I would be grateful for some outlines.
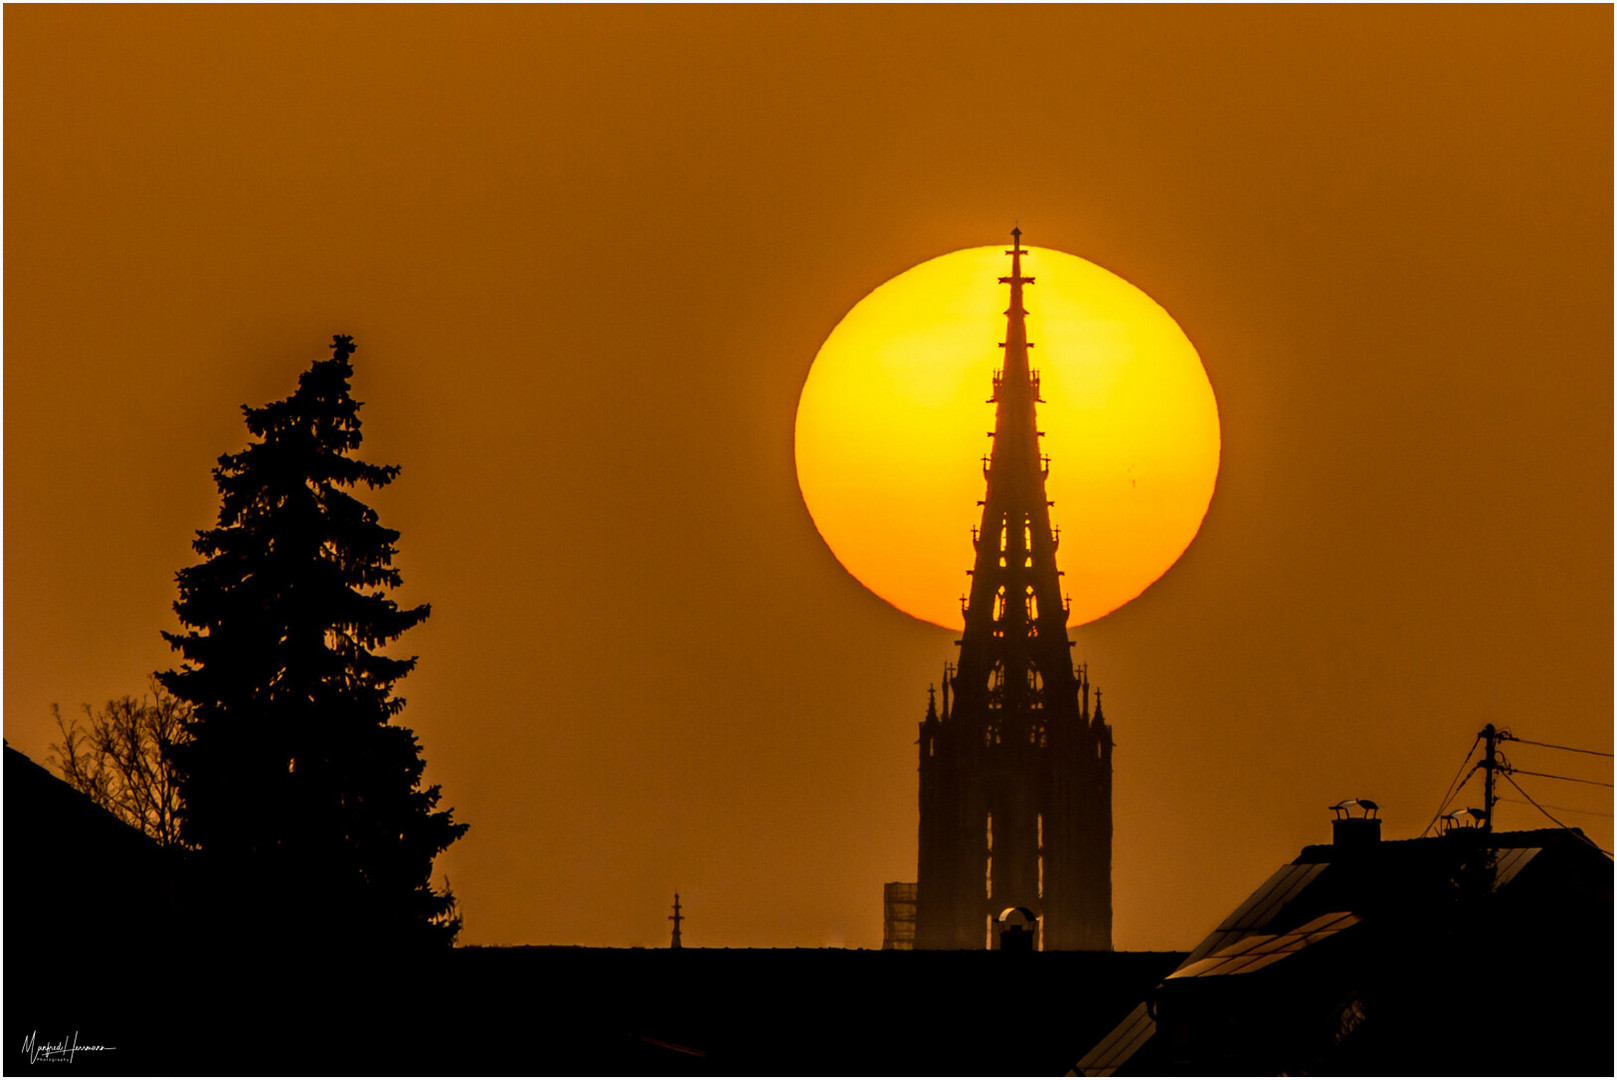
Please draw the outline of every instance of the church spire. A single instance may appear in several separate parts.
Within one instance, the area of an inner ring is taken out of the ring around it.
[[[1039,709],[1048,694],[1072,695],[1076,691],[1066,633],[1066,613],[1055,562],[1056,539],[1045,489],[1049,461],[1040,454],[1036,407],[1040,400],[1038,372],[1030,365],[1024,287],[1035,284],[1034,276],[1024,275],[1020,228],[1012,230],[1011,273],[998,281],[1011,287],[1002,364],[992,383],[996,411],[992,450],[985,468],[986,490],[967,607],[955,696],[959,706],[983,704],[989,711]],[[1016,737],[1036,741],[1041,738],[1040,717],[1026,716],[1033,729],[1015,732]],[[984,740],[1004,739],[1010,730],[986,731]],[[991,726],[1000,718],[987,716]]]
[[[1001,367],[993,379],[994,426],[991,450],[983,462],[985,489],[956,667],[946,670],[942,716],[931,696],[920,732],[920,807],[916,947],[968,949],[996,941],[996,919],[1009,908],[1035,913],[1040,948],[1110,949],[1111,738],[1105,721],[1087,716],[1087,680],[1074,670],[1056,555],[1058,543],[1044,486],[1050,464],[1040,451],[1037,406],[1041,401],[1038,371],[1030,365],[1025,288],[1036,283],[1022,262],[1037,255],[1021,246],[1021,229],[1013,229],[1009,275],[998,279],[1010,289]]]

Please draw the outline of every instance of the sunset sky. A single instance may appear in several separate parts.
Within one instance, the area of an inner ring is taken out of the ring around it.
[[[792,422],[810,362],[834,325],[867,292],[913,265],[956,249],[1002,243],[1018,221],[1028,243],[1077,254],[1134,282],[1169,310],[1199,351],[1218,401],[1223,456],[1209,513],[1184,558],[1136,602],[1073,633],[1115,729],[1115,935],[1118,948],[1187,948],[1299,846],[1329,839],[1329,804],[1360,795],[1381,803],[1389,838],[1419,834],[1484,722],[1542,741],[1611,751],[1613,708],[1612,8],[80,7],[5,8],[4,736],[42,762],[54,737],[49,709],[143,692],[148,673],[177,663],[158,633],[176,629],[174,575],[217,510],[212,462],[247,443],[238,407],[284,397],[337,331],[353,334],[367,458],[404,469],[372,503],[401,534],[402,603],[431,602],[433,617],[394,647],[421,663],[399,687],[434,781],[471,831],[437,863],[461,899],[465,943],[666,944],[673,890],[682,892],[687,946],[880,946],[882,882],[916,877],[916,726],[957,635],[900,614],[849,577],[818,536],[796,484]],[[1522,786],[1611,849],[1611,790],[1523,777]],[[1521,768],[1611,780],[1611,761],[1513,745]],[[1529,806],[1502,804],[1502,828],[1547,825]]]

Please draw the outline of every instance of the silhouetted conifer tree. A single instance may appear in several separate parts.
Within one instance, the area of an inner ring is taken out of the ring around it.
[[[416,663],[375,652],[429,615],[428,604],[401,611],[384,593],[402,582],[392,563],[398,533],[379,524],[377,514],[351,493],[360,484],[376,489],[393,481],[400,468],[369,464],[351,456],[361,443],[359,403],[350,396],[352,339],[336,335],[331,359],[314,362],[290,397],[260,408],[242,407],[253,441],[243,453],[223,455],[213,473],[222,498],[217,527],[199,532],[193,546],[205,561],[179,572],[176,611],[189,633],[164,635],[187,663],[159,676],[165,687],[192,706],[186,741],[171,750],[183,803],[182,836],[213,876],[234,919],[274,925],[241,925],[241,934],[291,935],[305,944],[392,947],[451,943],[460,927],[452,896],[430,888],[433,859],[467,829],[438,806],[439,787],[420,787],[424,763],[412,731],[390,722],[405,704],[391,689]]]

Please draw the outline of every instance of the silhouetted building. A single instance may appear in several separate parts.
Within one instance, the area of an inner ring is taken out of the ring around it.
[[[984,461],[986,489],[958,662],[945,670],[942,709],[931,699],[920,732],[920,813],[915,947],[923,949],[997,949],[1001,916],[1020,908],[1032,914],[1035,949],[1111,949],[1111,735],[1096,694],[1092,712],[1086,670],[1073,667],[1056,559],[1059,534],[1051,525],[1045,482],[1050,462],[1040,454],[1036,414],[1040,378],[1029,364],[1022,290],[1034,280],[1021,274],[1020,229],[1011,250],[1010,299],[1002,371],[992,380],[996,417],[991,454]]]
[[[884,885],[884,916],[882,949],[887,950],[913,950],[915,946],[916,920],[916,884],[907,882],[891,882]]]
[[[188,873],[178,850],[165,849],[8,744],[4,745],[5,844],[13,877],[6,894],[6,968],[44,972],[119,962],[138,963],[161,952],[165,938],[177,934],[189,920],[184,905]]]
[[[1578,831],[1553,829],[1491,834],[1479,828],[1457,828],[1440,837],[1383,842],[1373,816],[1336,820],[1332,844],[1305,847],[1296,860],[1280,868],[1076,1065],[1071,1075],[1610,1075],[1612,1070],[1613,863]]]
[[[242,918],[228,895],[197,887],[195,868],[178,851],[160,848],[7,746],[4,775],[7,864],[4,1025],[12,1073],[144,1075],[495,1075],[1055,1075],[1111,1028],[1184,957],[1184,953],[932,953],[834,949],[703,949],[536,947],[471,947],[366,959],[261,947],[262,925]],[[64,1042],[109,1048],[31,1061],[19,1048]],[[511,988],[555,988],[536,1009],[534,996]],[[467,1032],[521,1032],[513,1038],[468,1038]],[[196,919],[217,911],[197,940]],[[1018,995],[1008,1013],[1006,986]]]

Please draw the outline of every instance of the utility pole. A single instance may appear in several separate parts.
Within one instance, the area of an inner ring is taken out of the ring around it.
[[[1495,773],[1499,766],[1496,755],[1498,739],[1506,736],[1489,723],[1479,733],[1485,744],[1485,754],[1481,764],[1484,771],[1484,812],[1483,831],[1489,833],[1493,832],[1493,816],[1495,801]]]

